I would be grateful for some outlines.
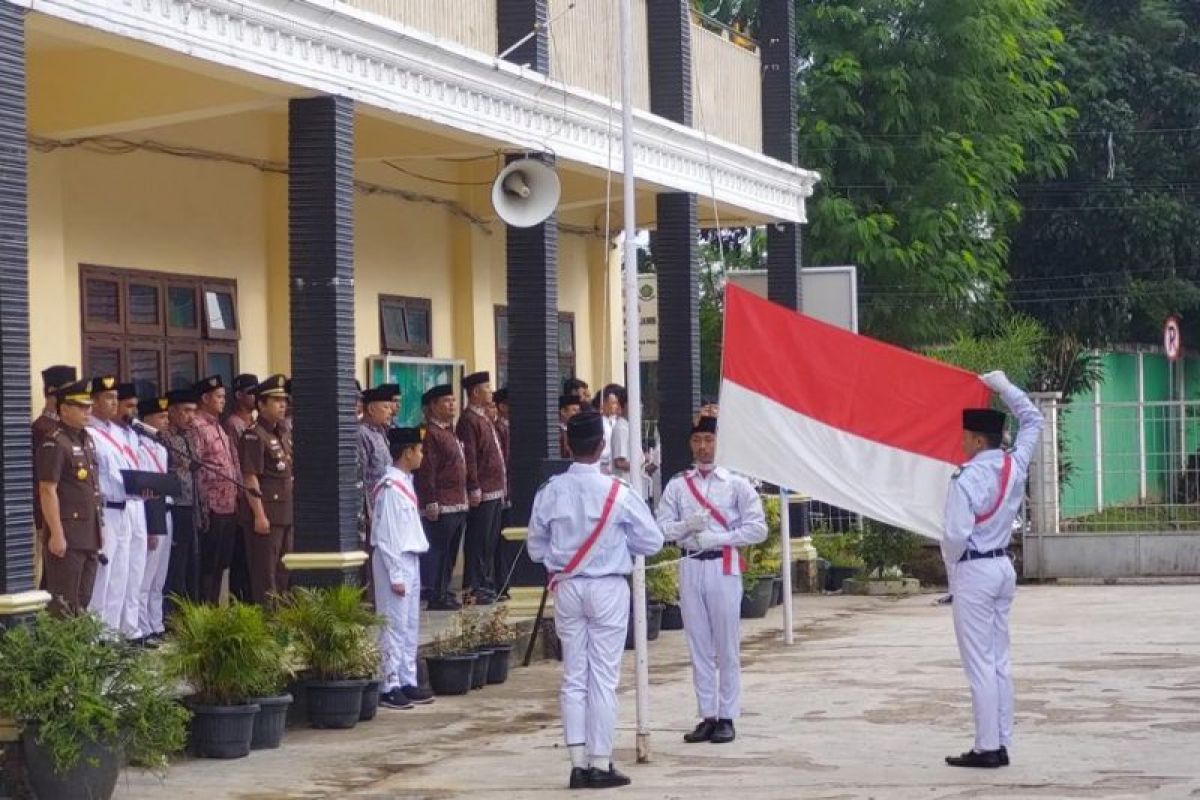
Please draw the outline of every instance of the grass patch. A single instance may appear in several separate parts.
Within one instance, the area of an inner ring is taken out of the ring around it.
[[[1173,506],[1151,505],[1147,506],[1116,506],[1086,516],[1063,520],[1061,526],[1063,533],[1113,533],[1136,532],[1170,532],[1200,529],[1200,508],[1193,506]]]

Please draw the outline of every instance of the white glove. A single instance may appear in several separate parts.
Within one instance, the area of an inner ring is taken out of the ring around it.
[[[995,393],[1002,393],[1005,389],[1014,386],[1003,371],[993,371],[979,376],[982,381]]]
[[[709,526],[711,518],[708,512],[701,510],[691,515],[686,521],[686,527],[689,532],[696,533],[707,530]]]
[[[719,548],[728,543],[728,538],[724,533],[708,530],[697,532],[694,538],[699,550],[710,550]]]

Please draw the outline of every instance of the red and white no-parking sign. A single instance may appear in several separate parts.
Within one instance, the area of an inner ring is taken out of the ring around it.
[[[1182,346],[1182,340],[1178,317],[1171,316],[1166,321],[1164,328],[1164,335],[1163,344],[1164,350],[1169,360],[1173,361],[1178,360],[1181,354]]]

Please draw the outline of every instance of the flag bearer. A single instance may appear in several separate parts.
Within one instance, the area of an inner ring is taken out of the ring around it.
[[[380,701],[386,706],[401,708],[432,702],[432,695],[418,686],[416,659],[419,640],[420,594],[420,556],[430,548],[422,524],[420,504],[414,488],[413,474],[423,460],[423,431],[418,428],[390,428],[386,434],[392,464],[373,488],[371,540],[375,608],[386,620],[380,631],[380,648],[383,658],[384,685]]]
[[[765,541],[767,530],[761,499],[746,479],[714,465],[717,423],[715,416],[702,415],[696,419],[689,441],[696,467],[674,476],[664,490],[658,509],[658,519],[668,540],[678,542],[686,558],[680,565],[680,603],[693,669],[693,678],[701,723],[683,739],[687,742],[729,743],[735,739],[734,721],[740,714],[740,617],[742,593],[741,557],[736,548]]]
[[[551,479],[539,490],[533,502],[526,543],[532,561],[543,563],[551,577],[556,629],[563,647],[563,671],[560,700],[565,736],[572,766],[569,784],[571,788],[606,788],[626,785],[631,781],[613,767],[611,760],[617,711],[616,693],[630,609],[630,590],[627,577],[633,569],[633,555],[651,555],[662,548],[663,536],[645,503],[624,483],[600,472],[598,465],[604,446],[604,428],[602,415],[590,410],[574,415],[567,424],[567,438],[574,462],[566,472]]]
[[[1013,686],[1010,668],[1008,619],[1015,593],[1016,574],[1008,555],[1012,526],[1022,503],[1029,464],[1045,421],[1030,399],[1001,372],[991,372],[981,377],[1018,419],[1019,432],[1011,452],[1002,449],[1005,414],[989,409],[966,409],[963,414],[963,449],[969,460],[954,475],[947,499],[945,533],[941,546],[950,584],[955,631],[963,666],[971,689],[976,735],[973,749],[961,755],[945,758],[950,766],[992,768],[1008,765],[1013,723]]]

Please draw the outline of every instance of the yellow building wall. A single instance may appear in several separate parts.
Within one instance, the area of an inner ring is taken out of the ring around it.
[[[77,149],[30,154],[30,263],[32,392],[35,408],[41,407],[39,370],[53,363],[81,364],[79,264],[236,279],[238,288],[239,368],[261,374],[290,370],[287,262],[286,178],[237,165],[144,153],[110,156]],[[380,293],[430,298],[434,357],[464,359],[467,369],[495,369],[494,306],[507,304],[504,229],[493,225],[491,234],[434,206],[405,202],[386,196],[357,195],[355,206],[356,376],[365,378],[365,358],[380,351],[378,301]],[[604,336],[603,276],[605,249],[598,238],[560,235],[559,309],[575,313],[577,373],[596,384],[606,382],[604,352],[613,335]]]

